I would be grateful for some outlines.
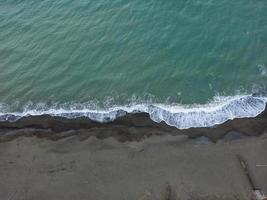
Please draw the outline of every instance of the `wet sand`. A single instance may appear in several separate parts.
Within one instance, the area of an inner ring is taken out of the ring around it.
[[[129,115],[123,118],[117,119],[114,123],[101,124],[84,119],[71,120],[59,118],[53,118],[46,116],[24,118],[16,122],[0,122],[0,199],[9,200],[28,200],[33,199],[56,200],[60,199],[73,200],[100,200],[104,199],[115,200],[144,200],[149,199],[153,200],[220,199],[253,199],[252,187],[258,188],[267,193],[267,137],[267,122],[266,111],[256,118],[240,119],[229,121],[216,127],[181,130],[170,127],[163,123],[159,124],[154,123],[144,114]],[[253,186],[249,181],[239,161],[239,156],[246,161]]]

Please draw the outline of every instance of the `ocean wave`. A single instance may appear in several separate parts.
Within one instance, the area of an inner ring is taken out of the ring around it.
[[[8,112],[6,106],[0,106],[0,121],[15,121],[23,117],[46,115],[63,117],[73,119],[73,118],[86,117],[94,121],[100,122],[102,123],[111,122],[120,117],[124,116],[128,113],[148,113],[152,120],[159,123],[163,121],[169,125],[181,129],[186,129],[196,127],[210,127],[224,122],[231,119],[238,118],[255,117],[264,111],[267,101],[267,97],[258,97],[251,95],[224,97],[215,97],[212,102],[205,104],[186,105],[176,104],[172,104],[168,105],[164,104],[148,104],[144,103],[140,104],[132,104],[125,106],[113,106],[107,109],[100,110],[98,109],[89,109],[87,104],[78,109],[76,107],[62,108],[58,105],[47,108],[47,106],[43,106],[32,109],[25,109],[21,112]]]

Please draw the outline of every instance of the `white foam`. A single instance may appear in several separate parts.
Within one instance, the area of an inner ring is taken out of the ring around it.
[[[99,122],[108,122],[113,121],[117,118],[125,115],[128,113],[134,113],[141,112],[148,113],[153,121],[158,122],[158,123],[164,121],[170,126],[174,126],[180,129],[185,129],[195,127],[210,127],[224,122],[230,119],[250,117],[254,117],[261,113],[265,109],[267,98],[265,97],[256,97],[249,95],[244,96],[222,97],[216,97],[212,102],[205,104],[185,105],[173,104],[169,105],[161,104],[133,104],[125,106],[114,106],[104,110],[89,109],[87,104],[82,108],[78,109],[71,107],[67,109],[56,106],[56,108],[52,107],[48,109],[45,105],[43,109],[38,106],[38,109],[26,109],[22,112],[5,112],[4,110],[0,110],[0,120],[16,120],[22,117],[29,116],[49,115],[54,116],[59,116],[68,118],[87,117],[92,120]]]
[[[267,76],[267,69],[265,65],[263,64],[258,64],[258,68],[261,75],[263,76]]]

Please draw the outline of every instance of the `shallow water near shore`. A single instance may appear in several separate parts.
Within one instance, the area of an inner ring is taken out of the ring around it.
[[[267,63],[267,25],[267,4],[263,1],[238,0],[234,1],[226,0],[220,1],[212,0],[204,2],[194,0],[170,1],[157,0],[141,1],[120,0],[108,1],[65,1],[61,0],[31,1],[5,0],[0,3],[0,120],[15,120],[24,116],[46,114],[71,118],[85,116],[100,122],[112,121],[125,113],[138,112],[147,112],[156,123],[163,121],[178,128],[203,127],[212,126],[233,118],[254,117],[263,111],[266,103]],[[260,95],[251,96],[255,93]]]

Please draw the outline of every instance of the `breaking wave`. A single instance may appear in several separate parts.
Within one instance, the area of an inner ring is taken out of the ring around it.
[[[186,105],[178,104],[172,104],[168,105],[164,104],[149,104],[143,103],[137,104],[133,103],[126,106],[113,106],[109,108],[101,110],[97,109],[90,109],[87,104],[78,109],[74,105],[67,108],[56,106],[52,106],[48,109],[47,106],[39,106],[33,109],[26,108],[21,112],[8,112],[4,107],[0,105],[0,121],[14,121],[23,117],[44,115],[57,116],[73,119],[73,118],[86,117],[94,121],[104,123],[113,121],[119,117],[123,117],[128,113],[148,113],[152,120],[159,123],[163,121],[169,125],[180,129],[184,129],[196,127],[210,127],[224,122],[231,119],[238,118],[255,117],[265,110],[267,99],[266,97],[256,97],[252,95],[242,95],[244,96],[222,97],[215,97],[212,102],[205,104]]]

